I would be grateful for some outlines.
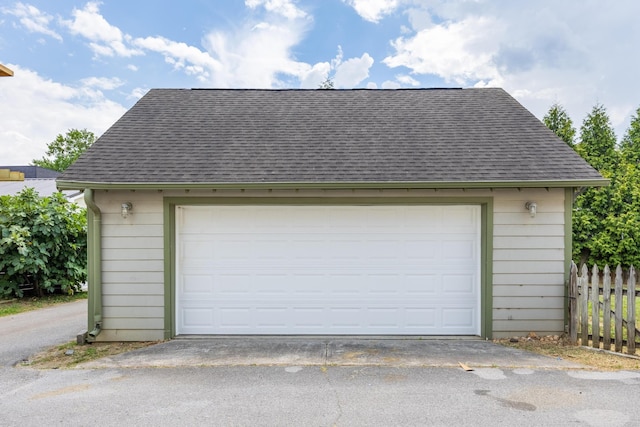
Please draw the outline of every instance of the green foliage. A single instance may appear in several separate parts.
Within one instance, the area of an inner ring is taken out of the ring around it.
[[[334,83],[329,76],[319,85],[318,89],[334,89]]]
[[[616,137],[606,110],[602,105],[595,105],[588,116],[584,120],[580,130],[580,141],[575,150],[596,169],[601,172],[606,171],[613,171],[617,165],[619,157],[619,153],[616,149]]]
[[[640,163],[640,108],[638,108],[635,115],[631,119],[630,127],[621,142],[620,146],[621,154],[623,161],[630,163]]]
[[[556,103],[550,109],[543,119],[544,124],[550,129],[566,143],[570,146],[574,148],[574,143],[576,131],[570,118],[562,106]]]
[[[41,198],[34,189],[28,188],[15,196],[0,196],[0,273],[0,295],[22,297],[21,285],[33,287],[39,295],[53,292],[58,288],[67,293],[77,291],[86,279],[87,245],[86,222],[85,210],[67,201],[61,193]]]
[[[48,149],[46,154],[50,158],[43,158],[39,160],[33,160],[33,165],[61,172],[65,170],[76,161],[78,157],[92,145],[96,138],[93,133],[85,129],[80,130],[76,129],[70,129],[65,135],[59,134],[54,141],[48,144]]]
[[[575,260],[581,263],[615,266],[619,264],[640,266],[640,108],[632,119],[630,127],[622,141],[619,150],[616,146],[616,138],[606,111],[603,106],[597,104],[583,122],[580,132],[580,143],[574,146],[577,152],[605,177],[610,180],[610,186],[599,188],[587,188],[575,199],[573,215],[573,255]],[[558,136],[569,135],[567,123],[571,123],[563,109],[557,105],[552,106],[544,121]]]

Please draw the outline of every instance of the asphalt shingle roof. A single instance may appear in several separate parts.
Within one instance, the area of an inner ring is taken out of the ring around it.
[[[153,89],[146,94],[58,179],[58,183],[169,183],[173,184],[294,183],[437,183],[564,181],[599,181],[602,177],[533,115],[502,89],[320,90]]]

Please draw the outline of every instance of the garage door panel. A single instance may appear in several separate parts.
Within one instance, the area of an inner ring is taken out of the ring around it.
[[[476,313],[474,307],[469,307],[465,308],[442,308],[442,327],[451,329],[458,328],[465,329],[471,327],[474,323]]]
[[[447,274],[442,276],[443,285],[442,290],[443,293],[449,295],[456,294],[462,296],[470,296],[471,298],[475,298],[478,279],[474,274],[454,274],[456,275]]]
[[[479,274],[480,244],[479,206],[200,206],[177,208],[177,261],[176,330],[180,334],[479,334]]]
[[[347,334],[360,334],[367,329],[375,329],[376,333],[411,334],[468,334],[468,329],[473,326],[476,313],[474,307],[464,308],[408,307],[396,308],[371,306],[365,307],[347,304],[333,307],[305,306],[288,306],[283,304],[271,307],[257,306],[235,306],[231,304],[216,311],[217,320],[213,321],[214,311],[208,308],[190,308],[185,311],[184,321],[186,327],[193,329],[193,333],[210,333],[211,323],[215,324],[218,333],[236,334],[251,333],[280,334],[303,334],[326,333],[330,331]]]

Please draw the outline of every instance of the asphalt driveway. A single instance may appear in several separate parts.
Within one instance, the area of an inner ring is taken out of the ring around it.
[[[478,339],[438,339],[415,337],[365,337],[306,336],[296,337],[272,336],[231,336],[227,337],[193,337],[176,339],[126,353],[85,363],[78,368],[190,367],[211,366],[375,366],[402,367],[459,367],[459,362],[471,367],[563,369],[578,369],[582,367],[571,362],[513,349]],[[73,340],[86,324],[86,301],[77,301],[17,315],[0,318],[0,366],[12,366],[48,346],[60,344]]]
[[[12,366],[47,347],[65,343],[75,339],[77,335],[82,329],[86,329],[87,319],[87,300],[82,300],[74,302],[56,305],[50,307],[0,318],[0,366]]]
[[[112,357],[105,358],[82,364],[78,368],[188,367],[225,366],[377,366],[400,367],[460,367],[460,362],[472,368],[488,367],[509,368],[562,369],[578,369],[584,366],[564,360],[540,355],[498,345],[491,342],[477,339],[426,339],[395,337],[386,338],[356,337],[253,337],[192,338],[172,340]]]

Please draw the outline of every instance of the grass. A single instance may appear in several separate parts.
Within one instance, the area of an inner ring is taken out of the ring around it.
[[[575,363],[581,364],[593,369],[606,371],[625,370],[640,370],[640,357],[635,357],[597,350],[570,344],[563,338],[555,339],[535,339],[521,338],[516,342],[512,342],[508,339],[494,340],[498,344],[552,357],[559,358]]]
[[[604,311],[603,298],[602,294],[599,298],[600,303],[598,309],[600,337],[601,335],[602,337],[604,325],[603,319]],[[636,319],[635,323],[636,329],[640,329],[640,298],[635,298],[635,305]],[[593,304],[591,300],[589,300],[587,310],[589,318],[588,329],[588,333],[592,334],[592,308]],[[628,297],[623,296],[622,303],[622,317],[627,320]],[[610,335],[612,339],[615,337],[615,320],[613,315],[610,322]],[[610,302],[611,311],[615,313],[615,295],[611,295]],[[623,338],[627,339],[627,327],[623,325]]]
[[[50,347],[43,351],[30,357],[28,361],[22,362],[21,366],[42,369],[68,369],[73,368],[79,364],[101,358],[116,355],[152,345],[158,342],[110,342],[79,345],[74,341],[60,345]]]
[[[28,297],[17,299],[4,300],[0,299],[0,317],[8,316],[39,309],[48,307],[53,305],[71,302],[88,298],[86,292],[79,292],[72,295],[67,295],[55,294],[47,295],[41,298],[35,297]]]

